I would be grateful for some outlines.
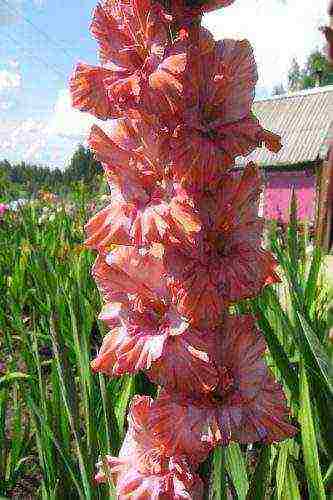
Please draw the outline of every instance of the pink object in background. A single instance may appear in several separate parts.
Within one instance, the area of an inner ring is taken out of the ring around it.
[[[4,214],[8,209],[9,208],[7,204],[3,203],[0,203],[0,217],[4,215]]]
[[[304,171],[280,172],[269,172],[267,176],[265,193],[264,218],[268,220],[276,219],[287,223],[289,219],[289,209],[292,191],[294,187],[298,206],[297,214],[299,219],[303,221],[313,221],[315,213],[315,193],[316,179],[314,174],[308,174]]]

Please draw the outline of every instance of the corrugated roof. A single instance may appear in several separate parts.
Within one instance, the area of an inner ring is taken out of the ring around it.
[[[297,93],[276,96],[269,99],[254,101],[253,111],[260,121],[263,127],[280,135],[282,140],[283,147],[278,154],[271,153],[264,148],[260,148],[244,159],[237,159],[238,166],[251,160],[262,166],[289,165],[306,162],[311,162],[326,156],[328,149],[328,139],[333,137],[333,85],[301,91]]]

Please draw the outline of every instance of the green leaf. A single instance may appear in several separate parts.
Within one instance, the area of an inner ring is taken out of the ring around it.
[[[225,451],[226,465],[226,469],[231,479],[239,500],[245,500],[249,486],[246,467],[243,455],[240,448],[239,444],[233,443],[227,447]]]
[[[291,451],[293,447],[293,440],[287,440],[284,442],[279,444],[279,453],[276,471],[276,494],[277,500],[294,500],[300,499],[297,476],[296,475],[292,462],[293,457],[292,456]]]
[[[27,403],[37,419],[39,419],[42,425],[42,427],[46,434],[48,435],[62,457],[69,473],[71,476],[74,484],[75,484],[79,497],[81,500],[85,499],[84,495],[76,478],[75,472],[73,470],[70,462],[64,453],[61,447],[60,443],[58,443],[50,427],[45,420],[43,415],[41,414],[39,410],[30,396],[27,396]],[[41,443],[38,443],[39,447]],[[43,450],[40,450],[41,454]]]
[[[264,445],[261,450],[258,462],[254,473],[252,477],[249,489],[247,496],[247,500],[258,500],[264,499],[267,494],[268,490],[268,486],[270,479],[271,472],[270,467],[271,449],[269,445]]]
[[[293,466],[290,462],[287,465],[285,479],[283,495],[281,498],[284,500],[301,500],[301,498],[299,490],[297,477]]]
[[[297,200],[295,190],[293,187],[290,205],[290,219],[288,229],[288,241],[289,253],[293,267],[295,271],[298,269],[299,263],[299,247],[297,227]]]
[[[254,303],[254,313],[259,314],[258,323],[260,329],[265,337],[269,350],[280,373],[285,383],[293,395],[293,396],[298,397],[298,381],[296,372],[293,369],[284,348],[265,315],[266,313],[267,303],[259,306]],[[281,319],[283,318],[284,311],[282,311],[279,303],[273,302],[278,309],[278,312]],[[271,297],[275,297],[272,294]]]
[[[277,500],[283,500],[283,498],[286,474],[288,458],[289,450],[289,442],[287,441],[280,444],[279,451],[276,473]]]
[[[311,404],[308,383],[306,372],[303,361],[301,361],[300,366],[300,410],[299,419],[301,427],[302,444],[305,466],[306,476],[310,500],[325,500],[326,498],[323,481],[320,468],[317,445],[311,408]]]
[[[119,432],[123,434],[126,415],[127,409],[130,401],[134,394],[135,380],[135,376],[127,376],[122,377],[121,391],[117,398],[117,401],[115,405],[115,413],[118,425]]]
[[[304,333],[304,336],[307,342],[311,352],[313,356],[313,367],[315,374],[317,370],[321,375],[322,379],[333,396],[333,382],[332,365],[317,336],[312,329],[302,314],[298,312],[297,314]]]
[[[324,486],[333,484],[333,461],[332,461],[326,473],[324,479],[324,483],[326,485]]]
[[[309,311],[312,304],[316,301],[317,287],[318,279],[323,257],[322,254],[322,249],[319,247],[315,247],[314,250],[309,272],[304,295],[306,306],[307,311]]]
[[[212,470],[211,472],[210,483],[209,500],[227,500],[227,486],[226,479],[225,456],[223,447],[219,447],[214,450],[212,457]]]

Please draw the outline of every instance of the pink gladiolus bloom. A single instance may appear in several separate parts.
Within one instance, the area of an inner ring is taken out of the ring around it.
[[[108,135],[95,125],[92,129],[89,142],[98,159],[104,163],[111,190],[111,203],[91,219],[86,226],[88,238],[85,244],[89,247],[104,252],[111,244],[117,244],[141,246],[155,242],[167,242],[170,238],[185,241],[191,240],[193,234],[200,230],[200,222],[198,214],[194,211],[193,202],[183,190],[169,179],[158,156],[160,139],[149,126],[141,121],[127,120],[117,120],[110,130]]]
[[[188,499],[201,500],[203,493],[203,486],[199,477],[191,471],[191,463],[197,464],[197,457],[191,455],[192,463],[183,456],[173,456],[169,454],[167,449],[151,434],[149,427],[153,401],[148,397],[141,396],[134,398],[129,415],[129,427],[118,458],[109,456],[106,457],[109,470],[116,484],[117,498],[122,499],[134,498],[167,500],[178,499]],[[100,479],[104,474],[98,473]]]
[[[230,303],[256,296],[266,284],[280,281],[275,272],[276,263],[271,254],[260,247],[261,236],[263,228],[263,220],[257,216],[258,202],[261,186],[259,172],[253,164],[248,164],[241,177],[229,174],[224,176],[217,191],[203,196],[200,202],[203,229],[197,236],[196,247],[171,245],[165,249],[165,261],[169,286],[180,313],[193,319],[194,323],[216,324],[222,313]]]
[[[101,119],[116,118],[135,110],[159,113],[160,117],[176,112],[181,101],[183,88],[180,76],[184,71],[186,63],[186,55],[181,41],[169,46],[169,29],[171,18],[158,3],[153,3],[148,0],[130,0],[119,2],[107,0],[96,7],[91,27],[91,33],[98,40],[100,57],[103,67],[96,67],[81,63],[77,65],[70,83],[73,106],[83,111],[87,111]]]
[[[209,188],[220,181],[221,175],[233,166],[236,156],[246,156],[261,144],[265,144],[269,149],[278,150],[279,139],[276,135],[263,130],[251,111],[257,79],[257,69],[250,44],[246,41],[223,40],[214,44],[204,44],[187,71],[188,83],[186,109],[170,140],[170,144],[166,143],[172,170],[176,180],[189,189],[195,192]],[[201,28],[200,37],[204,36]]]
[[[104,338],[102,347],[96,359],[92,363],[93,369],[113,376],[136,372],[140,370],[148,370],[150,378],[171,390],[177,390],[187,394],[193,394],[210,391],[217,384],[217,373],[207,352],[205,338],[211,333],[192,328],[185,318],[181,317],[171,302],[164,278],[163,262],[160,256],[147,252],[142,256],[136,248],[125,247],[112,251],[106,262],[102,257],[95,263],[94,276],[106,301],[100,316],[112,330]]]
[[[282,389],[267,368],[263,358],[266,347],[265,341],[254,325],[254,319],[250,316],[229,316],[214,337],[211,344],[219,374],[219,383],[213,392],[196,398],[185,398],[180,394],[163,392],[154,404],[152,426],[156,435],[173,454],[201,453],[204,443],[227,445],[231,440],[243,443],[252,443],[259,441],[270,443],[283,440],[294,435],[297,430],[287,422],[288,411]]]
[[[296,430],[288,421],[288,411],[283,391],[268,369],[264,360],[266,345],[251,316],[230,316],[231,306],[244,299],[256,297],[266,285],[279,281],[274,256],[262,247],[263,221],[258,216],[261,181],[258,168],[251,163],[237,173],[235,166],[237,157],[246,156],[256,148],[264,146],[274,153],[281,149],[280,138],[262,127],[252,112],[257,70],[251,46],[247,41],[223,40],[216,43],[209,31],[199,26],[203,12],[230,5],[234,0],[172,0],[165,5],[169,11],[153,0],[103,0],[94,11],[91,32],[99,44],[100,67],[78,64],[70,82],[73,106],[103,120],[116,119],[101,128],[93,125],[89,140],[90,147],[103,165],[110,189],[109,204],[90,219],[86,226],[86,246],[99,252],[92,272],[104,302],[99,318],[109,327],[100,350],[91,364],[93,370],[113,377],[145,370],[147,376],[162,388],[156,401],[144,396],[135,397],[129,413],[127,433],[118,457],[107,456],[98,465],[95,482],[114,482],[118,499],[189,499],[200,500],[203,496],[203,484],[194,471],[216,445],[226,446],[233,441],[244,443],[281,441],[294,435]]]

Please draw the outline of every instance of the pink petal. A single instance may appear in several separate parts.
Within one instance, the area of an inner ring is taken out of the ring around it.
[[[162,356],[152,366],[148,374],[152,381],[162,386],[170,392],[174,391],[187,395],[204,393],[212,390],[218,382],[217,372],[211,358],[207,352],[207,346],[205,342],[205,336],[209,335],[209,332],[201,332],[191,329],[187,329],[183,334],[169,337],[165,344]]]
[[[139,56],[135,50],[129,48],[133,43],[129,36],[122,28],[120,24],[118,25],[119,18],[115,10],[105,9],[100,4],[94,9],[93,18],[90,29],[92,34],[99,43],[99,51],[100,59],[103,64],[112,62],[113,66],[119,71],[123,70],[134,71],[136,67],[141,63]]]
[[[110,106],[110,102],[105,87],[105,80],[108,78],[114,78],[113,74],[110,70],[103,68],[90,66],[80,62],[76,67],[74,72],[70,80],[70,88],[72,103],[73,106],[81,111],[89,112],[98,118],[105,120],[111,117],[115,117],[119,116],[118,112],[113,112]]]
[[[129,231],[133,222],[133,207],[127,203],[114,201],[104,209],[99,212],[92,218],[88,222],[85,227],[88,237],[85,242],[85,244],[88,248],[95,249],[106,254],[109,250],[110,246],[114,244],[123,245],[127,245],[131,243]]]
[[[216,77],[210,79],[210,84],[207,90],[207,105],[210,105],[217,110],[224,124],[229,123],[236,122],[248,116],[250,113],[254,97],[254,89],[258,78],[256,65],[251,45],[247,40],[237,40],[225,39],[225,40],[217,42],[216,47],[215,65],[211,70]]]

